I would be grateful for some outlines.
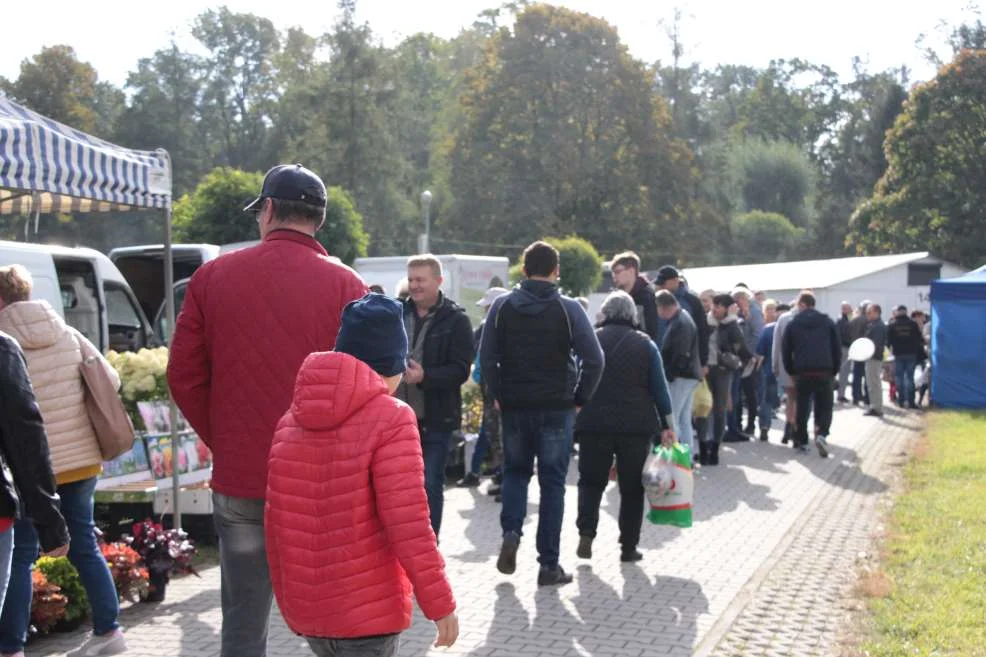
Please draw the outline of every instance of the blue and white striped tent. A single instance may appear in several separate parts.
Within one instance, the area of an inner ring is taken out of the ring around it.
[[[0,214],[60,213],[142,209],[169,209],[172,197],[170,160],[166,151],[143,151],[127,149],[94,137],[40,115],[0,95]]]

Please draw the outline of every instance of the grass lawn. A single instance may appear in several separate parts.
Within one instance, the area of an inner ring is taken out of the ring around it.
[[[906,470],[906,488],[893,509],[882,567],[889,585],[871,601],[871,632],[864,638],[863,649],[871,657],[936,656],[986,656],[986,413],[938,412],[928,416],[928,432]]]

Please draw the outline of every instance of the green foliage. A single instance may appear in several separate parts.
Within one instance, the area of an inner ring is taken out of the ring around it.
[[[980,265],[986,257],[986,175],[983,165],[982,145],[986,142],[986,50],[968,50],[962,52],[931,81],[915,87],[887,136],[886,147],[889,167],[877,185],[872,199],[860,205],[854,214],[848,243],[861,253],[907,250],[928,250],[943,258],[971,267]]]
[[[86,617],[89,611],[89,603],[85,589],[82,584],[79,574],[69,560],[65,557],[41,557],[34,566],[41,572],[51,584],[57,585],[68,600],[65,612],[65,620],[69,622]]]
[[[355,259],[366,255],[369,238],[363,228],[363,218],[356,209],[350,196],[340,187],[328,187],[327,192],[326,221],[316,236],[329,253],[339,258],[346,264],[351,264]]]
[[[737,145],[731,152],[729,160],[732,173],[736,207],[745,212],[757,210],[782,215],[799,227],[808,226],[812,219],[810,200],[814,189],[815,170],[800,147],[791,142],[779,141],[769,142],[758,139],[751,139]]]
[[[780,214],[764,212],[757,210],[737,216],[733,221],[734,249],[742,257],[735,259],[739,262],[757,263],[782,261],[790,258],[791,254],[796,251],[805,231],[794,226],[787,218]]]
[[[563,238],[556,238],[550,237],[543,239],[559,251],[560,275],[559,285],[566,294],[574,297],[586,295],[594,291],[601,281],[603,259],[590,242],[575,235],[570,235]]]

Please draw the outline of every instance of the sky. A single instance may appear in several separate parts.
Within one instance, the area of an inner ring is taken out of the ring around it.
[[[664,3],[651,0],[553,0],[557,4],[604,18],[616,27],[633,55],[648,62],[669,58],[670,48],[660,21],[670,21],[675,5],[683,11],[682,37],[686,50],[685,61],[710,66],[721,63],[764,66],[772,59],[800,58],[829,66],[845,77],[851,76],[853,56],[860,56],[872,72],[905,65],[911,69],[911,81],[925,80],[935,75],[914,42],[923,33],[946,54],[939,26],[944,21],[955,26],[975,14],[968,0],[911,1],[910,6],[892,0],[827,0],[814,4],[775,0],[684,0]],[[173,33],[184,47],[191,47],[190,24],[197,14],[222,3],[205,0],[169,0],[165,2],[45,0],[42,20],[37,3],[8,1],[3,9],[4,23],[19,28],[5,31],[0,47],[0,76],[16,78],[22,61],[48,46],[65,43],[74,47],[80,59],[92,63],[102,79],[122,86],[139,59],[166,45]],[[497,5],[501,0],[358,0],[357,19],[369,22],[375,33],[388,45],[398,42],[402,36],[423,31],[449,38],[470,25],[481,10]],[[298,25],[313,35],[330,30],[338,13],[332,0],[230,0],[225,4],[233,11],[253,13],[271,18],[279,29]]]

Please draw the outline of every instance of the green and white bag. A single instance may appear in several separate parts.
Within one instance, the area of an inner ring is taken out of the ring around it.
[[[691,454],[687,446],[677,443],[672,447],[657,446],[645,463],[642,479],[650,507],[648,518],[652,524],[669,525],[683,528],[692,526],[693,478],[691,467]]]

